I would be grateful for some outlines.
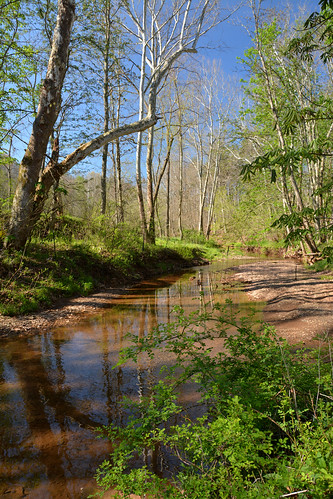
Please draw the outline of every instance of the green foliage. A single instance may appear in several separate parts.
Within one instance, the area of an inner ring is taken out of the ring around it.
[[[198,244],[206,244],[206,240],[205,235],[193,229],[184,229],[183,232],[183,240],[187,242]]]
[[[10,213],[10,208],[12,200],[12,199],[5,198],[7,199],[0,199],[0,248],[2,247],[6,234],[6,226],[8,225]]]
[[[1,296],[0,313],[7,315],[14,315],[23,314],[37,310],[42,305],[49,305],[58,298],[64,296],[71,296],[79,294],[86,295],[92,291],[102,265],[101,258],[83,246],[74,248],[70,248],[59,245],[55,254],[53,244],[31,243],[24,253],[11,250],[10,252],[3,250],[1,257],[1,264],[2,272],[0,276],[1,286],[0,298]]]
[[[217,193],[216,206],[216,225],[223,233],[222,237],[225,242],[233,244],[238,241],[244,246],[265,246],[275,248],[283,238],[283,232],[274,228],[272,230],[272,222],[283,213],[283,209],[276,183],[270,183],[270,179],[266,172],[258,172],[256,176],[244,182],[233,192],[229,192],[225,189],[221,188]]]
[[[151,358],[157,352],[161,357],[161,350],[173,355],[175,365],[162,369],[161,379],[152,389],[150,394],[138,402],[125,402],[131,408],[131,417],[125,427],[107,426],[99,430],[101,436],[109,438],[113,443],[114,449],[109,459],[97,470],[96,480],[102,489],[117,488],[120,497],[128,497],[132,494],[151,494],[159,498],[250,498],[275,497],[305,489],[304,497],[329,497],[333,494],[332,364],[326,360],[323,349],[320,353],[291,348],[269,326],[259,323],[252,326],[250,318],[240,318],[234,314],[232,302],[227,302],[224,306],[216,305],[211,312],[193,312],[187,318],[181,308],[176,308],[177,320],[171,324],[160,325],[144,338],[132,337],[133,345],[124,350],[120,362],[133,361],[138,363],[143,352]],[[167,482],[152,473],[147,464],[132,466],[133,458],[141,454],[147,455],[157,448],[165,449],[174,462],[172,476]],[[194,417],[192,409],[179,403],[179,395],[189,381],[196,384],[199,399],[197,403],[199,417]],[[212,354],[212,340],[224,346],[218,354]]]
[[[290,43],[290,50],[296,51],[304,60],[308,59],[312,60],[316,52],[320,51],[321,55],[320,56],[324,63],[327,63],[332,57],[333,53],[332,48],[333,20],[333,2],[330,0],[320,0],[321,12],[313,12],[305,22],[304,25],[305,33],[301,36],[295,39],[291,45]]]
[[[333,228],[332,224],[327,225],[315,231],[314,227],[315,223],[315,219],[320,217],[322,213],[322,210],[315,210],[309,207],[307,207],[300,211],[296,210],[291,214],[284,214],[275,221],[272,225],[272,227],[284,228],[288,228],[288,233],[284,240],[285,246],[293,245],[306,239],[307,235],[315,236],[319,239],[326,240],[326,242],[320,245],[321,256],[329,263],[333,262],[332,242]],[[308,228],[304,228],[304,221],[306,221]]]
[[[34,51],[33,47],[25,42],[24,37],[20,38],[26,27],[26,19],[24,10],[25,6],[25,2],[18,0],[14,0],[0,3],[0,79],[1,83],[0,94],[0,148],[7,142],[8,142],[14,128],[17,126],[24,115],[31,112],[31,102],[36,93],[36,88],[34,90],[31,75],[35,72],[36,66],[36,62],[34,59]]]
[[[250,77],[245,91],[252,101],[250,108],[246,112],[247,119],[251,119],[251,134],[262,144],[261,148],[256,147],[255,158],[242,167],[241,175],[245,181],[250,181],[253,177],[268,172],[271,182],[278,185],[284,201],[284,215],[277,214],[277,221],[273,228],[288,228],[286,243],[303,242],[314,252],[324,244],[330,244],[332,237],[328,222],[331,216],[332,204],[331,190],[325,187],[330,183],[331,153],[330,127],[332,112],[332,102],[330,91],[325,83],[325,69],[322,64],[315,64],[316,51],[320,51],[323,59],[331,58],[332,44],[332,12],[325,1],[321,3],[325,6],[320,14],[314,13],[305,24],[306,31],[297,39],[286,21],[273,19],[271,24],[262,21],[262,17],[258,14],[254,44],[245,54],[244,63],[250,71]],[[304,60],[300,61],[300,53]]]

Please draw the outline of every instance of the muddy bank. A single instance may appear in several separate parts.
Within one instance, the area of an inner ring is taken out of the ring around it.
[[[59,300],[55,306],[49,309],[37,312],[33,314],[11,317],[0,315],[0,339],[10,337],[30,334],[34,333],[38,330],[45,330],[51,327],[63,326],[69,324],[73,321],[78,322],[82,318],[97,312],[99,310],[107,307],[112,299],[128,292],[129,287],[125,288],[109,288],[104,291],[87,296],[82,296],[70,299],[65,299]]]
[[[304,268],[295,261],[285,261],[278,260],[272,261],[255,262],[237,267],[234,279],[244,283],[244,289],[252,300],[258,300],[267,302],[264,312],[264,320],[275,326],[279,334],[291,343],[300,342],[309,343],[315,335],[326,333],[333,334],[333,274],[328,274],[324,272],[315,273]]]
[[[100,282],[97,291],[91,295],[68,298],[59,298],[52,306],[38,311],[34,313],[12,317],[0,315],[0,339],[3,338],[32,334],[39,330],[45,330],[51,327],[57,327],[69,324],[73,321],[78,322],[83,318],[95,313],[104,308],[110,306],[110,301],[117,297],[126,294],[136,284],[145,278],[161,276],[161,271],[158,266],[148,261],[146,266],[141,269],[134,268],[132,276],[125,276],[121,274],[117,277],[112,276],[106,279],[107,284]],[[180,255],[172,254],[166,256],[163,261],[169,273],[180,273],[193,266],[207,265],[210,262],[204,258],[199,256],[189,260],[185,260]],[[104,269],[106,273],[108,269]]]
[[[333,275],[327,276],[327,273],[315,273],[305,269],[295,261],[271,260],[244,264],[235,268],[236,273],[231,279],[243,282],[244,290],[253,301],[266,301],[264,320],[274,325],[280,335],[292,342],[303,342],[308,343],[316,334],[327,332],[333,334]],[[112,299],[128,293],[132,285],[108,288],[92,295],[60,300],[54,307],[34,314],[15,317],[5,317],[0,315],[0,338],[32,334],[39,330],[45,330],[51,327],[56,327],[76,322],[109,306]]]

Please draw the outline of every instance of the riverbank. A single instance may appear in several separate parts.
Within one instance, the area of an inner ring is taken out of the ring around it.
[[[280,260],[267,260],[244,264],[235,268],[236,274],[230,278],[243,283],[243,289],[253,301],[265,301],[264,320],[275,326],[279,335],[286,338],[290,343],[302,342],[308,344],[315,335],[326,333],[333,334],[333,275],[326,272],[314,272],[306,269],[296,261]],[[178,272],[191,266],[209,263],[199,253],[198,248],[191,258],[185,259],[175,251],[164,253],[163,268],[159,265],[155,265],[153,260],[149,261],[141,270],[137,268],[135,273],[131,275],[118,274],[109,277],[114,286],[107,286],[101,283],[99,290],[86,296],[82,295],[69,298],[64,297],[60,298],[51,306],[34,313],[12,317],[0,315],[0,338],[33,334],[36,331],[65,325],[95,313],[109,306],[112,299],[127,293],[130,288],[140,280],[149,277],[163,274],[162,270],[166,268],[169,273]]]
[[[101,255],[99,259],[96,253],[89,252],[86,248],[79,248],[53,253],[44,245],[42,249],[34,247],[30,248],[30,254],[25,255],[16,263],[12,257],[12,265],[6,273],[2,264],[1,301],[9,313],[0,314],[0,338],[32,334],[36,331],[64,325],[93,313],[108,306],[113,298],[127,293],[130,287],[144,278],[178,272],[191,266],[208,264],[210,255],[203,245],[182,243],[177,245],[173,243],[172,247],[160,246],[148,247],[137,253],[136,257],[119,265],[120,257],[114,258],[109,255]],[[121,254],[125,259],[126,253],[124,249]],[[26,313],[19,313],[22,309]],[[68,283],[67,288],[64,283]]]
[[[317,335],[327,333],[332,335],[333,331],[333,273],[323,272],[314,272],[305,268],[296,261],[269,260],[251,264],[241,265],[235,269],[236,273],[233,278],[238,281],[243,282],[244,290],[252,300],[266,302],[264,313],[264,320],[275,327],[279,335],[285,338],[291,343],[301,342],[307,345]]]

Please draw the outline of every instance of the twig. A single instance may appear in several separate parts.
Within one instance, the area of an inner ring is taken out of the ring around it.
[[[301,494],[308,492],[308,489],[300,491],[298,491],[286,494],[279,496],[282,498],[286,497],[290,497]]]

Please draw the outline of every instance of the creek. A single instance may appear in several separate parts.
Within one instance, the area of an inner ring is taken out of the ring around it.
[[[218,262],[206,267],[193,268],[180,275],[170,275],[145,281],[130,289],[127,294],[113,297],[109,308],[98,314],[66,327],[40,332],[32,336],[2,341],[0,356],[0,435],[1,447],[0,470],[0,497],[54,498],[58,499],[87,497],[94,489],[95,483],[93,478],[96,468],[109,455],[110,443],[96,437],[95,428],[109,423],[124,424],[128,415],[120,404],[125,396],[135,399],[148,392],[161,366],[170,361],[159,352],[152,363],[133,365],[129,364],[113,369],[118,360],[119,351],[128,344],[126,333],[144,334],[159,323],[164,323],[174,319],[173,306],[180,305],[188,313],[199,308],[204,303],[224,302],[228,297],[244,312],[255,305],[259,317],[264,304],[250,302],[239,286],[230,287],[225,280],[226,273],[232,266],[255,261],[251,258]],[[184,403],[194,397],[190,387],[181,394]]]

